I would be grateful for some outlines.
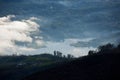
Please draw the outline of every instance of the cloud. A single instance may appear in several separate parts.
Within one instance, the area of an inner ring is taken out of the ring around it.
[[[69,39],[66,39],[62,41],[54,42],[56,41],[46,41],[47,47],[43,48],[40,49],[32,52],[30,53],[40,53],[38,52],[43,53],[53,53],[54,50],[60,51],[61,52],[65,55],[70,54],[74,55],[76,57],[87,55],[89,50],[94,50],[97,48],[89,47],[75,47],[70,45],[70,44],[75,43],[79,41],[83,41],[87,42],[92,38],[81,39],[73,38],[75,39],[71,38],[67,38]]]
[[[36,18],[32,17],[30,19],[26,20],[12,20],[12,18],[16,16],[12,15],[7,15],[9,16],[1,17],[0,18],[0,54],[2,54],[2,55],[6,53],[10,53],[8,52],[9,50],[12,54],[13,51],[30,51],[36,49],[33,47],[31,46],[33,45],[29,46],[29,47],[23,44],[23,45],[25,46],[23,46],[17,45],[16,42],[19,42],[20,43],[21,41],[21,45],[22,45],[22,43],[33,44],[31,43],[36,43],[36,46],[40,46],[39,47],[44,45],[44,41],[42,39],[42,37],[41,37],[38,39],[37,40],[33,37],[31,36],[34,36],[36,32],[39,32],[39,29],[37,28],[41,27],[35,22]]]
[[[120,31],[113,31],[112,33],[111,31],[111,35],[109,32],[109,35],[104,34],[104,36],[93,38],[86,40],[82,40],[84,41],[80,40],[78,42],[70,44],[70,45],[78,48],[79,47],[92,47],[96,48],[101,45],[108,44],[106,43],[118,44],[119,43],[120,35]]]
[[[75,53],[72,55],[75,55],[77,57],[88,55],[88,51],[91,50],[96,50],[96,48],[90,47],[80,47],[78,48],[79,47],[72,49],[71,53]]]
[[[71,6],[71,4],[72,6],[71,1],[59,1],[58,3],[67,7]]]

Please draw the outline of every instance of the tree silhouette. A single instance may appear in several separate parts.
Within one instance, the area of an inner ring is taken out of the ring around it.
[[[120,44],[116,47],[119,49],[120,49]]]
[[[92,55],[96,53],[94,50],[90,50],[88,53],[88,55]]]
[[[104,53],[102,52],[106,52],[112,50],[114,47],[114,45],[110,43],[109,43],[105,45],[103,45],[98,47],[98,51]]]

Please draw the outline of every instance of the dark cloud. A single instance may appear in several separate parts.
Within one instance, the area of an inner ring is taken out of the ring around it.
[[[0,16],[2,16],[12,14],[16,15],[18,19],[24,18],[28,18],[32,16],[34,16],[41,19],[42,20],[37,22],[41,25],[41,27],[42,35],[46,41],[56,41],[63,40],[67,38],[85,38],[89,37],[98,38],[94,40],[88,44],[81,42],[79,42],[82,46],[89,45],[87,46],[91,45],[95,46],[100,44],[99,43],[109,40],[105,36],[104,39],[99,38],[98,37],[98,36],[103,37],[103,35],[106,35],[111,36],[111,31],[113,31],[120,30],[120,14],[119,16],[120,10],[120,4],[119,0],[114,0],[116,1],[110,0],[86,0],[88,1],[82,0],[28,0],[30,1],[22,0],[13,0],[1,0],[0,3],[1,4],[0,7]],[[119,38],[115,38],[115,34],[113,37],[116,39],[118,39]],[[93,44],[95,43],[96,45]]]
[[[117,32],[114,32],[106,36],[103,34],[103,36],[95,39],[92,39],[88,41],[79,41],[76,43],[72,43],[71,46],[78,47],[94,47],[95,48],[101,45],[103,45],[109,43],[115,44],[120,43],[119,38],[120,40],[120,31],[115,31]]]

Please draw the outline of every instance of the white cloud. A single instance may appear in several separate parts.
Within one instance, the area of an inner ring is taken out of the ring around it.
[[[11,50],[11,52],[14,51],[18,51],[22,50],[23,51],[27,51],[34,50],[34,48],[29,48],[25,46],[24,47],[20,47],[14,43],[17,41],[18,42],[22,42],[33,43],[31,42],[35,41],[31,36],[31,32],[32,33],[40,30],[37,28],[41,27],[35,22],[36,18],[32,17],[30,19],[26,20],[19,20],[21,21],[16,20],[12,20],[10,19],[16,16],[13,15],[7,15],[9,16],[1,17],[0,18],[0,54],[2,55],[9,52],[6,52]],[[37,45],[38,43],[40,47],[41,46],[43,45],[43,41],[41,40],[38,41],[37,39],[36,43],[37,41]]]
[[[35,42],[37,45],[38,46],[44,45],[45,47],[44,43],[45,45],[44,41],[40,40],[36,40]]]
[[[80,56],[88,55],[89,50],[96,50],[96,48],[90,47],[78,47],[80,48],[74,48],[71,52],[75,54],[73,55],[77,55],[78,58],[80,54]]]
[[[54,50],[60,51],[61,52],[65,55],[70,54],[75,55],[73,56],[78,57],[88,55],[88,51],[90,50],[94,50],[97,48],[89,47],[75,47],[70,45],[71,43],[75,43],[79,41],[83,41],[87,42],[93,38],[87,38],[85,39],[65,39],[64,41],[58,42],[52,42],[50,41],[46,42],[47,46],[47,47],[39,49],[34,52],[31,53],[53,53]]]

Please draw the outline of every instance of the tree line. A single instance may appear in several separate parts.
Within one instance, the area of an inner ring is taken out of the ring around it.
[[[120,45],[119,43],[116,47],[114,44],[108,43],[109,44],[102,45],[98,47],[96,51],[94,50],[90,50],[88,53],[88,55],[98,54],[102,54],[106,53],[104,54],[109,53],[120,53]]]

